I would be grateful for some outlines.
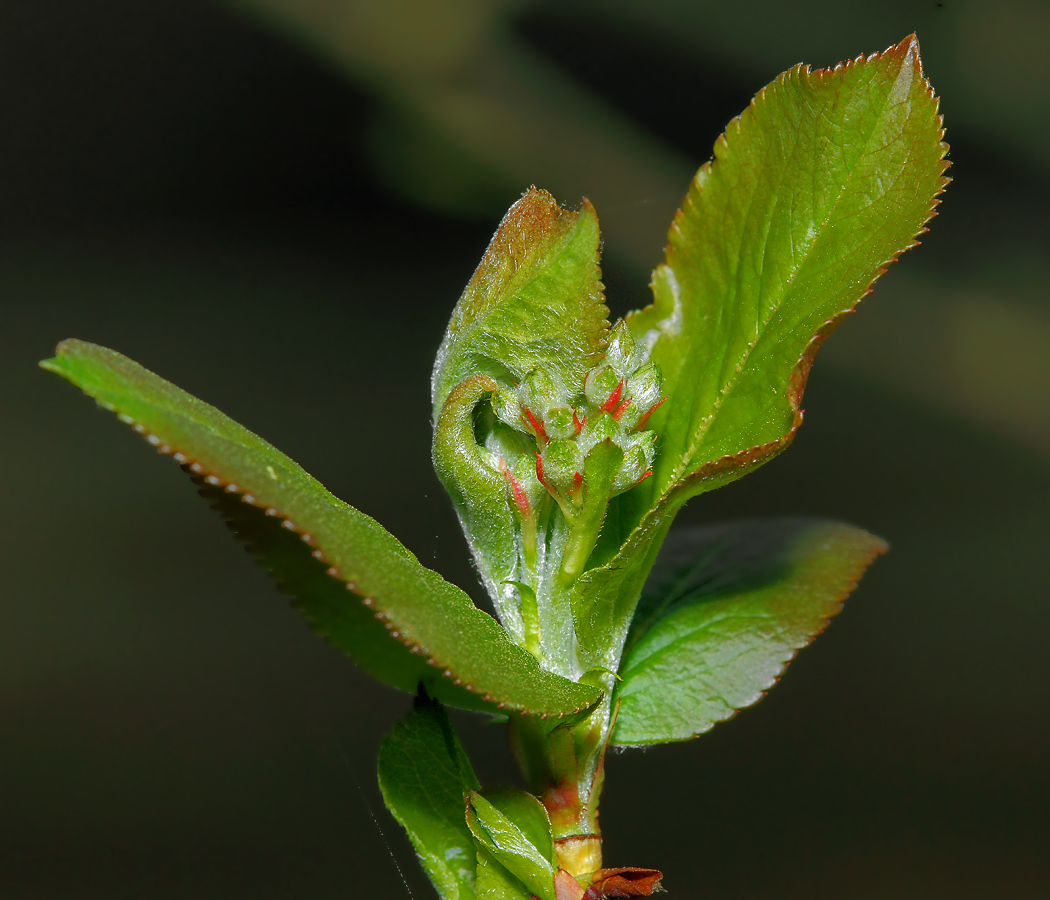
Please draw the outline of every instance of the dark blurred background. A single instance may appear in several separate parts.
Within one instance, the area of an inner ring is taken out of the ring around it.
[[[807,424],[789,453],[744,481],[692,502],[681,521],[798,513],[839,517],[885,536],[893,545],[831,627],[765,702],[694,742],[612,756],[602,814],[608,863],[661,867],[674,898],[1033,898],[1050,896],[1050,679],[1046,667],[1050,612],[1050,311],[1045,290],[1050,158],[1050,7],[1042,2],[709,3],[683,0],[486,3],[467,0],[241,0],[237,3],[24,0],[0,3],[0,356],[4,514],[0,532],[0,898],[432,897],[374,784],[375,748],[410,699],[370,682],[306,629],[173,465],[35,363],[70,335],[113,346],[221,408],[293,456],[337,494],[380,520],[427,563],[479,595],[456,522],[429,465],[428,372],[448,315],[506,205],[533,182],[570,204],[591,196],[604,225],[606,281],[614,313],[643,304],[670,217],[716,136],[759,87],[799,60],[823,66],[919,34],[927,73],[942,96],[955,179],[922,247],[904,257],[823,351],[806,398]],[[514,779],[500,729],[466,716],[458,719],[483,778]]]

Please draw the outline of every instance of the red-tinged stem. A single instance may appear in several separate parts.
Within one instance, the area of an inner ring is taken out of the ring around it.
[[[574,876],[584,876],[601,869],[601,836],[598,821],[598,804],[604,777],[604,753],[609,731],[600,724],[606,722],[607,708],[597,710],[586,720],[575,727],[559,726],[547,733],[545,722],[525,717],[512,717],[512,742],[518,762],[530,785],[532,792],[541,800],[550,818],[559,866]]]

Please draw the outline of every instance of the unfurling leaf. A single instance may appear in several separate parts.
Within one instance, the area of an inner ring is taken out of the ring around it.
[[[466,378],[451,390],[442,408],[434,429],[432,454],[435,470],[452,499],[483,582],[504,625],[519,644],[524,644],[524,623],[513,602],[514,590],[507,584],[516,577],[518,555],[515,508],[508,500],[508,478],[491,453],[476,443],[474,431],[475,412],[479,403],[499,388],[489,376],[479,373]],[[528,505],[528,497],[522,494],[524,504]]]
[[[599,692],[542,669],[531,654],[514,644],[491,616],[476,608],[464,592],[420,564],[400,542],[375,521],[336,498],[292,460],[227,416],[116,352],[81,341],[65,341],[43,367],[65,377],[131,425],[163,453],[169,454],[205,484],[229,495],[224,511],[259,553],[280,547],[281,559],[272,565],[287,588],[306,587],[295,598],[311,623],[341,649],[353,653],[372,640],[357,632],[367,615],[383,623],[386,636],[370,624],[366,627],[374,639],[402,643],[404,652],[364,650],[361,657],[373,673],[397,687],[413,691],[420,677],[420,659],[429,663],[428,691],[439,699],[473,708],[505,708],[558,716],[576,712],[594,702]],[[296,535],[301,548],[298,555],[272,537],[275,526]],[[322,567],[330,583],[322,588],[318,569]],[[461,687],[476,695],[469,700]],[[237,503],[254,508],[245,513]]]
[[[557,415],[566,435],[575,432],[571,402],[582,396],[585,376],[601,355],[608,329],[598,262],[599,238],[597,215],[586,201],[578,213],[562,209],[548,193],[532,188],[509,209],[454,310],[431,376],[434,424],[433,459],[438,476],[451,495],[476,564],[502,623],[517,644],[527,644],[526,633],[536,631],[512,582],[529,582],[521,573],[536,561],[537,533],[547,494],[537,475],[536,450],[543,451],[548,437],[545,425],[558,434]]]
[[[688,740],[759,700],[776,681],[795,654],[824,629],[874,558],[888,548],[882,540],[858,528],[838,523],[807,519],[771,519],[672,531],[665,543],[638,608],[624,656],[617,693],[620,705],[612,741],[622,746]]]
[[[406,831],[426,872],[443,900],[475,900],[476,857],[473,837],[466,824],[464,812],[467,795],[480,786],[447,716],[439,704],[422,695],[417,698],[414,710],[403,722],[398,723],[382,743],[378,763],[379,784],[386,806]]]

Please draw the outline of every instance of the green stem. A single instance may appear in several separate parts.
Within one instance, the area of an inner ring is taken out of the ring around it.
[[[570,872],[574,877],[587,875],[601,868],[601,834],[598,821],[598,806],[604,779],[604,756],[611,728],[610,703],[605,698],[594,711],[581,722],[551,725],[548,720],[519,716],[511,716],[511,737],[516,760],[532,791],[542,802],[550,818],[560,867]]]

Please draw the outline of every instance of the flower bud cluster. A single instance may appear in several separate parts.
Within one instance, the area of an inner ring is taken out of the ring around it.
[[[662,400],[661,372],[655,363],[643,361],[645,355],[622,320],[612,330],[604,360],[589,371],[582,384],[573,389],[544,368],[533,369],[515,388],[500,390],[492,396],[494,415],[508,427],[536,438],[536,475],[541,485],[567,510],[577,509],[582,505],[584,462],[589,452],[599,443],[608,439],[623,452],[623,461],[613,480],[612,495],[628,490],[650,474],[655,452],[655,433],[645,430],[649,417]]]

